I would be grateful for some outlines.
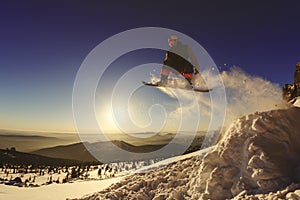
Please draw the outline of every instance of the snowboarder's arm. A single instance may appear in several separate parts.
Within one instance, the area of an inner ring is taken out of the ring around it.
[[[163,62],[164,65],[169,65],[169,51],[167,51],[166,54],[165,58]]]
[[[198,71],[199,73],[200,69],[200,66],[195,55],[193,51],[189,46],[188,49],[188,55],[191,61],[191,63],[196,69],[196,73]]]

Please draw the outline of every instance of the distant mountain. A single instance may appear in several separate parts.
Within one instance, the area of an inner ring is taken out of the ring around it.
[[[128,143],[124,141],[120,141],[116,140],[114,141],[112,141],[112,143],[124,150],[127,151],[137,153],[146,153],[151,152],[157,150],[161,148],[166,145],[153,145],[155,144],[150,145],[146,145],[136,146]]]
[[[77,134],[63,133],[40,133],[27,131],[27,132],[23,131],[1,130],[0,128],[0,149],[4,149],[14,147],[19,151],[24,152],[29,152],[37,150],[42,148],[46,148],[61,145],[65,145],[75,143],[80,141]]]
[[[83,161],[97,161],[97,159],[92,156],[87,149],[92,149],[95,155],[96,153],[100,160],[117,162],[118,161],[132,161],[146,159],[158,159],[170,157],[175,156],[174,152],[180,152],[185,151],[184,143],[173,143],[169,144],[173,152],[166,152],[158,155],[154,153],[145,156],[144,152],[145,153],[153,152],[165,146],[167,144],[163,144],[155,145],[154,144],[148,145],[144,145],[136,146],[131,144],[124,141],[115,140],[113,141],[104,142],[88,143],[77,143],[69,145],[64,145],[48,148],[46,148],[31,152],[34,154],[46,156],[56,158],[61,158],[78,160]],[[203,138],[196,138],[192,144],[186,152],[191,152],[200,149]],[[115,151],[116,148],[112,147],[111,143],[112,143],[123,150],[136,153],[132,157],[128,158],[124,158],[124,156],[120,155],[119,151]]]
[[[68,145],[63,145],[47,148],[46,148],[31,152],[33,154],[34,154],[51,157],[54,158],[59,158],[75,160],[86,161],[97,161],[97,159],[96,159],[88,152],[83,143],[77,143]]]
[[[8,149],[6,150],[0,149],[0,165],[10,164],[13,165],[24,165],[45,166],[68,166],[86,164],[86,163],[81,161],[68,159],[52,158],[44,156],[33,154],[20,152],[16,151],[13,149]]]

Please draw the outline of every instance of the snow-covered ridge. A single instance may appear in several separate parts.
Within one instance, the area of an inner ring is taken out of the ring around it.
[[[190,184],[188,193],[192,196],[192,199],[220,199],[231,198],[241,193],[246,194],[251,194],[275,192],[295,182],[296,183],[300,181],[300,176],[299,172],[300,164],[300,160],[299,156],[300,150],[300,108],[296,107],[283,110],[276,110],[267,112],[251,114],[240,118],[234,122],[218,144],[216,148],[205,157],[197,174],[194,175],[194,179]]]
[[[187,154],[174,157],[169,158],[158,162],[151,165],[142,167],[142,168],[135,171],[132,172],[134,173],[143,173],[162,168],[173,163],[178,162],[182,160],[185,160],[189,158],[197,156],[202,157],[204,156],[214,148],[214,146],[212,147],[210,147],[197,151]]]

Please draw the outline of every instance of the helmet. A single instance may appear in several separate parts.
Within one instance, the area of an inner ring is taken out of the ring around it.
[[[168,40],[170,41],[171,40],[178,40],[179,39],[178,36],[174,35],[170,35],[172,36],[169,36]]]
[[[168,39],[168,42],[170,47],[174,47],[176,45],[178,38],[179,37],[175,35],[171,35]]]

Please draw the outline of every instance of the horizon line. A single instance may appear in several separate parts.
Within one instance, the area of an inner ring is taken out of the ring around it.
[[[28,129],[18,129],[4,128],[0,128],[0,132],[3,131],[7,131],[14,132],[12,131],[23,132],[42,133],[62,133],[75,134],[79,134],[79,132],[75,130],[74,131],[68,130],[46,130]],[[86,131],[82,133],[87,134],[87,133],[91,134],[95,134],[105,132],[103,133],[110,134],[126,134],[126,133],[115,131],[102,131],[96,130],[98,131]],[[171,130],[173,131],[169,131],[151,132],[152,131],[146,132],[132,132],[129,134],[144,134],[163,133],[168,133],[175,134],[180,131],[175,131]],[[200,130],[194,131],[184,130],[179,132],[197,132],[195,133],[202,132],[207,132],[207,130]],[[214,131],[216,131],[215,129]]]

